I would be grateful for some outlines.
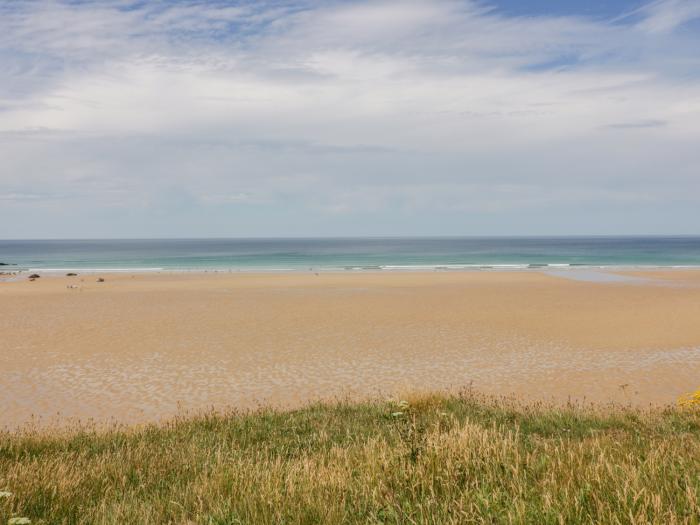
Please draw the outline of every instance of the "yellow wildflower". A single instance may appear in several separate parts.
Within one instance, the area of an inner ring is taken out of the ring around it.
[[[682,407],[687,407],[700,406],[700,388],[694,392],[686,394],[682,396],[678,399],[678,405]]]

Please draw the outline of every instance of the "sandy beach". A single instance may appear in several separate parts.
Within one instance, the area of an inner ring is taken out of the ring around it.
[[[618,282],[586,282],[538,272],[327,273],[249,274],[241,273],[113,274],[70,277],[50,277],[1,283],[0,426],[13,428],[33,420],[44,423],[75,418],[132,422],[155,421],[182,411],[232,407],[245,409],[264,404],[291,407],[313,400],[346,397],[388,396],[407,391],[475,389],[482,392],[561,402],[569,400],[630,403],[637,405],[674,403],[678,396],[700,385],[700,270],[655,271],[623,273],[640,279]]]

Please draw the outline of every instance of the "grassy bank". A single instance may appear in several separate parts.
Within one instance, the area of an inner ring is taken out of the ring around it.
[[[289,413],[266,411],[250,414],[207,415],[173,421],[160,426],[102,431],[77,430],[0,435],[0,490],[13,493],[0,499],[0,525],[15,517],[27,517],[34,523],[213,523],[533,523],[697,523],[700,518],[700,416],[697,410],[642,411],[616,408],[554,408],[465,395],[452,397],[421,397],[405,403],[382,402],[317,405]]]

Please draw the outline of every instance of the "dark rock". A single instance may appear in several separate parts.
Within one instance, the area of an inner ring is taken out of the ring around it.
[[[71,277],[77,276],[77,273],[67,273],[66,276]]]
[[[105,281],[104,278],[99,278],[98,277],[97,282],[103,282]]]
[[[42,277],[38,274],[31,274],[29,277],[29,279],[34,279]]]

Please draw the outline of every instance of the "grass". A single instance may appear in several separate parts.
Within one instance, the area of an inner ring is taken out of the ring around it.
[[[204,414],[153,426],[96,430],[87,428],[48,432],[39,430],[0,434],[0,490],[12,493],[0,498],[0,525],[16,517],[28,517],[32,523],[71,524],[406,523],[700,523],[700,410],[674,408],[644,411],[630,408],[523,405],[507,399],[495,399],[466,394],[457,396],[423,396],[400,403],[384,401],[320,404],[289,412],[266,410],[244,414]]]

